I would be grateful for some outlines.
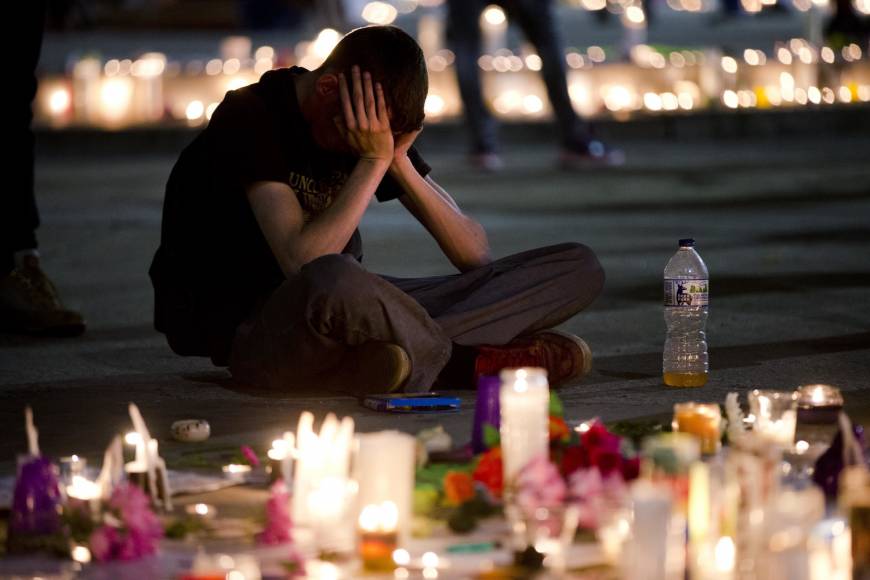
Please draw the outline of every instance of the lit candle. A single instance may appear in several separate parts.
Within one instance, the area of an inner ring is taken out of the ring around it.
[[[70,505],[75,506],[88,507],[92,516],[96,516],[99,512],[100,502],[102,494],[101,486],[97,483],[86,478],[80,475],[73,475],[71,484],[66,486],[65,491]]]
[[[394,502],[386,501],[379,504],[368,504],[362,510],[358,519],[358,527],[359,535],[358,550],[365,569],[372,571],[381,571],[392,570],[395,566],[393,555],[398,545],[398,526],[399,512]]]
[[[134,403],[129,403],[128,411],[136,433],[135,437],[129,434],[124,438],[127,442],[136,446],[136,453],[134,461],[125,465],[125,470],[132,481],[142,487],[150,496],[153,504],[168,510],[172,510],[171,495],[165,461],[161,458],[158,452],[158,441],[152,437],[138,408]]]
[[[66,484],[72,483],[74,477],[77,476],[83,475],[85,471],[87,463],[86,459],[74,454],[68,457],[62,457],[60,460],[60,469],[61,481]]]
[[[215,506],[203,503],[198,503],[194,504],[188,505],[185,508],[185,512],[194,518],[198,518],[204,520],[209,520],[216,517],[217,513]]]
[[[375,433],[360,434],[357,438],[357,450],[354,460],[354,477],[359,485],[359,505],[364,506],[389,502],[397,508],[397,527],[402,544],[410,538],[416,447],[416,442],[413,436],[395,431],[383,431]]]
[[[789,448],[793,445],[796,426],[797,393],[793,392],[762,390],[754,390],[749,394],[750,409],[755,418],[754,429],[762,438],[785,448]]]
[[[721,446],[721,414],[718,404],[710,403],[703,403],[688,402],[675,404],[672,425],[674,431],[689,433],[699,438],[700,442],[701,453],[708,455],[717,453]]]
[[[697,546],[705,542],[708,538],[711,526],[711,488],[710,469],[708,465],[700,461],[692,464],[689,471],[688,523],[689,527],[690,541]]]
[[[270,476],[272,483],[279,478],[283,479],[286,487],[290,485],[292,462],[295,438],[292,432],[285,432],[281,438],[273,441],[272,446],[267,453],[270,463]]]
[[[839,389],[830,385],[820,384],[811,384],[798,387],[798,414],[797,418],[799,423],[824,424],[836,424],[838,416],[844,405],[844,400]]]
[[[313,427],[314,416],[309,412],[304,412],[300,417],[296,438],[296,464],[293,482],[293,510],[294,520],[301,525],[318,525],[319,514],[310,510],[309,494],[321,487],[321,482],[329,477],[347,481],[349,478],[350,456],[351,444],[353,440],[354,422],[350,417],[345,417],[339,422],[335,415],[331,413],[326,416],[321,427],[319,434],[314,432]]]
[[[252,468],[248,465],[240,464],[227,464],[222,467],[222,471],[226,474],[230,476],[238,477],[250,472]]]
[[[645,480],[637,480],[632,486],[630,491],[633,508],[633,522],[630,540],[626,543],[624,555],[620,565],[623,578],[644,578],[660,580],[666,578],[669,556],[669,539],[672,515],[672,497],[668,488]]]
[[[504,369],[501,373],[500,409],[501,423],[500,428],[504,475],[506,490],[509,490],[516,475],[533,459],[548,454],[548,422],[549,390],[545,370],[537,368]]]

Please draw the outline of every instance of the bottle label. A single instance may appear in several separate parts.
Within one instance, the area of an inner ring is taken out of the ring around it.
[[[664,281],[664,305],[667,307],[691,307],[708,306],[709,302],[708,285],[708,279],[680,279],[666,278]]]

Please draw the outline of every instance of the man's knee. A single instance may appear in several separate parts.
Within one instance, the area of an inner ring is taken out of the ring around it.
[[[605,273],[601,264],[593,250],[584,244],[571,242],[556,246],[561,254],[574,265],[571,275],[576,278],[576,283],[588,288],[597,295],[604,286],[605,277]]]
[[[346,254],[329,254],[320,257],[303,266],[300,272],[305,284],[306,293],[309,299],[326,299],[330,301],[358,299],[366,295],[366,289],[370,286],[369,274],[354,257]]]

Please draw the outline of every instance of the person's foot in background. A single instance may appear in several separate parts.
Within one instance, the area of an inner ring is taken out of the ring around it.
[[[564,170],[580,170],[598,167],[614,167],[624,165],[626,158],[622,150],[610,147],[599,140],[591,140],[587,142],[563,147],[560,152],[559,165]]]
[[[65,308],[61,301],[55,286],[41,269],[38,254],[32,253],[17,258],[15,268],[7,274],[0,276],[0,331],[41,336],[77,336],[85,332],[86,322],[79,312]]]
[[[482,172],[491,173],[495,173],[504,169],[504,162],[499,154],[493,151],[480,151],[470,154],[469,159],[469,164],[475,169]]]

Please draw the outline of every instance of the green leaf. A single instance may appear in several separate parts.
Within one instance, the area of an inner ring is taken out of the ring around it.
[[[549,415],[553,417],[564,418],[564,407],[562,402],[559,396],[554,391],[550,391],[549,406]]]
[[[483,428],[483,439],[485,446],[490,449],[500,446],[500,434],[499,430],[489,423],[484,423]]]

